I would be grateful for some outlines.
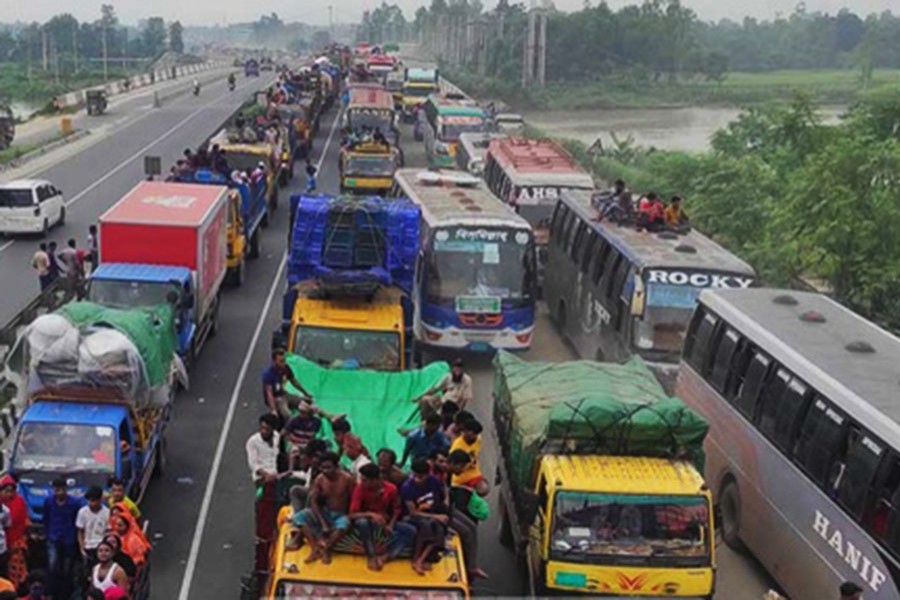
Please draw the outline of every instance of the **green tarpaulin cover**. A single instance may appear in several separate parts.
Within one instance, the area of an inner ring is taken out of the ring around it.
[[[58,309],[57,313],[63,316],[79,329],[100,324],[107,325],[127,336],[137,348],[143,360],[150,386],[154,387],[164,382],[167,378],[177,343],[174,324],[174,312],[172,307],[164,304],[151,308],[138,308],[126,310],[105,307],[98,304],[87,302],[71,302]]]
[[[690,460],[703,472],[703,442],[709,425],[678,398],[669,397],[640,358],[635,357],[623,364],[576,361],[559,363],[527,362],[501,350],[494,358],[494,390],[496,418],[502,430],[497,435],[508,440],[511,477],[516,486],[528,487],[537,458],[542,452],[672,457],[676,455]]]
[[[401,427],[416,427],[419,423],[418,405],[413,401],[421,396],[437,383],[450,370],[446,362],[431,363],[423,369],[400,372],[385,372],[368,370],[332,369],[320,366],[297,355],[289,354],[286,360],[300,382],[313,397],[316,404],[331,414],[346,414],[354,433],[360,437],[373,456],[381,448],[391,448],[401,457],[405,439],[396,430]],[[327,421],[323,426],[326,435],[330,438],[331,434]]]

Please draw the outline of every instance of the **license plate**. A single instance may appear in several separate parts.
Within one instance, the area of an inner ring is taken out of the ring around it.
[[[473,342],[469,344],[469,349],[474,352],[485,352],[490,350],[490,346],[485,342]]]

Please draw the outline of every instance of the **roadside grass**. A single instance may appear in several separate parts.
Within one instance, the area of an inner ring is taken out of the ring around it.
[[[39,109],[52,108],[52,102],[55,96],[104,82],[102,70],[80,71],[74,74],[66,72],[60,74],[58,84],[54,73],[33,67],[30,78],[25,65],[14,63],[0,63],[0,102],[18,101],[36,105]],[[108,81],[113,81],[126,77],[130,73],[114,68],[109,73]]]
[[[515,83],[503,80],[476,77],[465,71],[448,72],[449,79],[478,96],[501,99],[515,107],[566,110],[609,108],[674,107],[693,105],[743,106],[787,99],[799,93],[809,96],[816,104],[846,104],[854,101],[866,91],[900,84],[900,70],[876,69],[867,87],[862,86],[858,70],[827,70],[786,70],[755,73],[737,72],[728,74],[723,81],[685,80],[672,83],[668,82],[637,81],[624,77],[615,77],[600,81],[577,83],[553,83],[542,89],[534,88],[523,90]]]

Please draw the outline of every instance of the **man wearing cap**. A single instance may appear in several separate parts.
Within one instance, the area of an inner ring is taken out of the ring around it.
[[[473,386],[471,377],[464,372],[464,364],[460,357],[453,361],[451,372],[447,374],[418,400],[420,410],[423,420],[430,414],[437,414],[442,403],[451,400],[457,404],[460,410],[464,410],[473,397]]]
[[[840,600],[862,600],[862,595],[863,589],[855,583],[851,581],[846,581],[840,585],[839,589],[840,595]]]

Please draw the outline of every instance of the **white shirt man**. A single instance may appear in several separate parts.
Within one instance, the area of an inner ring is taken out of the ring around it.
[[[254,481],[266,480],[270,481],[277,477],[277,461],[280,439],[279,433],[275,431],[274,416],[267,414],[260,418],[260,429],[248,439],[245,446],[248,464]]]

